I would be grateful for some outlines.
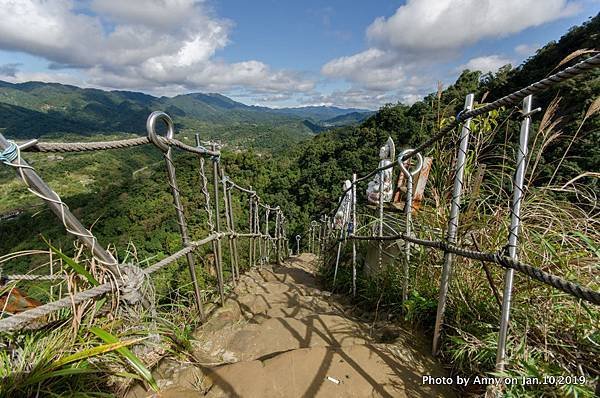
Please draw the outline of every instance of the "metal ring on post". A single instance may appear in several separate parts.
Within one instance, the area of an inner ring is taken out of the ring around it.
[[[147,120],[146,127],[150,141],[160,149],[164,152],[166,152],[169,150],[169,146],[167,144],[160,140],[156,132],[156,124],[157,120],[162,120],[167,127],[166,139],[173,139],[175,130],[173,122],[169,115],[161,111],[153,111],[149,116]]]
[[[420,172],[423,166],[423,158],[421,154],[422,153],[417,153],[417,160],[418,162],[416,167],[411,171],[408,170],[404,165],[403,158],[405,155],[415,150],[412,149],[404,149],[400,154],[397,159],[398,162],[401,169],[404,174],[404,175],[408,177],[409,173],[414,177],[416,174]]]

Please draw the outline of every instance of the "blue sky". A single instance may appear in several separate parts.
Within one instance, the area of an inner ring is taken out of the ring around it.
[[[15,82],[32,80],[53,81],[87,87],[141,91],[157,95],[173,95],[192,92],[219,92],[246,103],[279,107],[323,104],[374,109],[388,102],[412,103],[436,88],[438,80],[450,85],[464,68],[494,71],[506,62],[517,65],[550,40],[556,40],[572,26],[580,24],[598,13],[600,2],[595,0],[426,0],[349,2],[343,1],[145,0],[130,1],[116,0],[0,0],[3,17],[0,21],[0,79]]]

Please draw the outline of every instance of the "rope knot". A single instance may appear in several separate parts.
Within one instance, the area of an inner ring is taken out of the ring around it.
[[[132,264],[124,264],[120,269],[124,283],[121,289],[121,298],[130,305],[138,304],[144,298],[143,291],[147,276],[141,268]]]

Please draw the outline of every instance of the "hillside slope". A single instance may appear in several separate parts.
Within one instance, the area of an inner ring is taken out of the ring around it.
[[[308,120],[317,123],[323,120],[348,114],[361,113],[369,114],[369,111],[322,106],[274,109],[266,107],[250,106],[233,100],[220,94],[210,93],[196,93],[180,95],[173,97],[157,97],[137,92],[88,89],[54,83],[29,82],[16,84],[0,81],[0,130],[10,137],[27,138],[68,133],[86,135],[101,133],[128,132],[144,134],[146,117],[154,110],[163,110],[172,116],[180,128],[200,128],[210,126],[232,126],[247,125],[250,129],[257,128],[275,127],[275,133],[281,133],[293,143],[299,140],[292,135],[295,129],[298,136],[305,138],[313,132],[303,125],[303,121]],[[284,132],[280,126],[287,126]]]

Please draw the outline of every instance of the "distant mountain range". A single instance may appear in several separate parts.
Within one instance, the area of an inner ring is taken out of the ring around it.
[[[374,113],[365,109],[343,108],[327,106],[313,106],[290,108],[273,108],[247,105],[217,93],[196,93],[167,97],[157,97],[138,92],[122,91],[111,91],[83,88],[55,83],[29,82],[16,84],[0,81],[0,130],[9,137],[28,138],[51,134],[71,133],[85,135],[97,133],[128,132],[145,133],[145,122],[148,115],[155,110],[162,110],[169,114],[180,127],[195,127],[199,125],[237,125],[247,123],[265,125],[295,124],[307,127],[315,134],[326,127],[357,123]]]

